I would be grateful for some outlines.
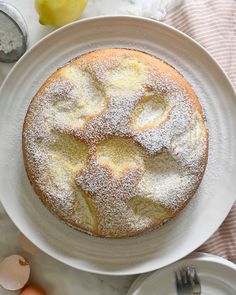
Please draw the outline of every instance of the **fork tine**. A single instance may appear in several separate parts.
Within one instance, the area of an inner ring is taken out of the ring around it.
[[[190,266],[188,266],[187,269],[188,274],[191,280],[193,281],[194,273],[194,267]]]
[[[193,272],[194,276],[193,277],[193,281],[196,286],[197,284],[200,289],[201,287],[200,280],[197,273],[196,269],[193,267]]]
[[[185,274],[183,270],[183,268],[180,269],[180,274],[182,286],[183,285],[187,284],[186,283],[186,278]]]
[[[175,271],[175,279],[176,287],[178,295],[183,295],[183,288],[181,280],[179,273],[179,270]]]
[[[184,285],[191,285],[191,283],[192,283],[186,267],[182,267],[180,271],[182,283]]]
[[[194,272],[194,276],[193,279],[195,283],[199,283],[200,282],[197,272],[195,268],[193,268]]]
[[[189,275],[194,283],[198,283],[199,282],[199,278],[196,271],[195,267],[191,266],[192,267],[188,267],[188,271]]]
[[[195,267],[192,266],[188,268],[188,270],[190,277],[191,278],[194,290],[196,290],[196,294],[200,294],[201,292],[201,285],[200,280],[199,278],[196,270]]]
[[[182,285],[181,280],[177,271],[175,271],[175,277],[176,285],[177,289],[181,289],[182,287]]]
[[[188,283],[192,285],[192,281],[190,275],[189,277],[188,269],[186,266],[185,270]]]

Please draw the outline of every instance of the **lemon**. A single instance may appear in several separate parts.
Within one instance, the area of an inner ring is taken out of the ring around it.
[[[44,25],[49,25],[62,26],[73,21],[74,21],[80,17],[85,8],[87,4],[88,0],[35,0],[35,7],[39,15],[39,22]]]

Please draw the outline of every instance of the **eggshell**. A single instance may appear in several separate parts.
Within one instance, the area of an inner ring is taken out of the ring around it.
[[[36,285],[28,285],[30,286],[26,286],[20,293],[20,295],[46,295],[45,291],[40,287]]]
[[[30,267],[28,263],[22,256],[18,255],[13,255],[6,257],[0,264],[0,285],[4,288],[11,291],[16,290],[18,290],[24,287],[28,280],[30,275]]]

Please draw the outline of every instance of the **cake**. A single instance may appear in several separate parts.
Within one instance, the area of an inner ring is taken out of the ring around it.
[[[134,236],[155,229],[174,217],[183,209],[195,193],[202,179],[207,164],[208,148],[208,135],[201,106],[197,97],[189,83],[174,67],[151,55],[137,50],[115,48],[97,50],[75,58],[52,74],[41,87],[33,98],[26,114],[23,129],[23,150],[24,162],[28,177],[36,193],[49,210],[68,225],[80,231],[100,237],[120,238]]]

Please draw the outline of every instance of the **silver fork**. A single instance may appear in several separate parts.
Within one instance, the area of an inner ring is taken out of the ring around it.
[[[199,277],[196,270],[192,265],[191,267],[187,267],[188,271],[187,272],[189,275],[192,282],[193,290],[193,294],[196,295],[200,295],[201,293],[201,286]]]
[[[178,294],[179,295],[200,295],[201,293],[201,288],[200,281],[195,268],[191,266],[192,267],[188,266],[189,267],[183,267],[177,271],[175,271],[176,287]]]

